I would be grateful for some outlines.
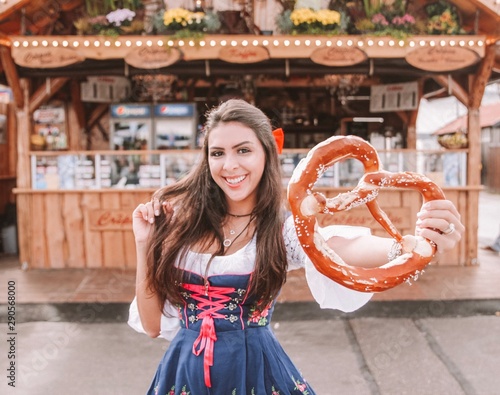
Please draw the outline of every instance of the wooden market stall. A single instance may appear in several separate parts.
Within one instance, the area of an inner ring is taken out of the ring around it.
[[[377,134],[381,159],[389,170],[424,170],[443,187],[447,197],[456,204],[467,230],[462,241],[451,253],[439,258],[438,265],[469,265],[477,263],[477,217],[480,183],[480,131],[479,108],[485,87],[495,71],[499,15],[479,1],[453,1],[462,12],[463,24],[473,28],[468,35],[412,35],[401,38],[363,34],[333,35],[281,34],[210,34],[195,38],[182,38],[172,35],[129,35],[117,36],[58,34],[23,35],[18,32],[3,37],[1,42],[2,70],[12,91],[10,126],[9,155],[8,177],[12,177],[12,162],[17,154],[16,185],[20,261],[33,268],[104,267],[133,267],[135,258],[130,213],[138,203],[148,200],[153,191],[173,178],[165,169],[179,159],[184,167],[196,160],[196,135],[189,149],[155,149],[116,151],[111,145],[109,131],[110,101],[86,103],[82,91],[89,77],[103,76],[127,78],[162,75],[175,76],[175,87],[182,95],[169,97],[169,103],[194,102],[213,105],[236,85],[239,94],[265,109],[287,134],[287,148],[283,155],[284,188],[293,167],[310,146],[333,134],[357,134],[365,138]],[[468,108],[469,147],[453,150],[417,150],[416,122],[419,101],[424,95],[438,91],[453,95]],[[64,104],[65,149],[42,150],[33,137],[35,126],[34,113],[53,101]],[[378,201],[402,233],[411,233],[421,202],[418,193],[402,190],[383,192]],[[337,167],[319,188],[329,197],[349,189],[358,171],[351,165]],[[139,162],[141,175],[135,184],[110,181],[111,166],[122,158]],[[364,208],[360,208],[341,216],[322,218],[324,225],[333,221],[370,227],[376,233],[382,232]],[[431,159],[438,161],[446,155],[456,161],[455,177],[451,183],[441,167],[427,167]],[[341,92],[339,76],[349,76],[348,86],[359,85]],[[297,110],[297,103],[310,103],[307,114]],[[15,15],[16,9],[0,9],[0,16]],[[292,114],[282,104],[294,101]],[[386,126],[395,127],[402,135],[393,134]],[[363,75],[359,83],[352,80],[355,75]],[[275,99],[284,93],[286,100]],[[99,95],[95,84],[92,93]],[[96,134],[102,141],[96,144]],[[252,7],[244,9],[252,14]]]

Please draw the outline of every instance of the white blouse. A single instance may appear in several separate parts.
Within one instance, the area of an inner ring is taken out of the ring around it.
[[[313,296],[321,308],[337,309],[347,313],[358,309],[368,302],[373,294],[355,291],[347,288],[335,282],[317,271],[313,264],[300,245],[294,226],[292,215],[284,223],[283,234],[286,248],[289,271],[298,269],[305,268],[306,280]],[[207,270],[207,265],[211,255],[193,252],[187,252],[185,269],[204,276],[228,274],[245,274],[253,272],[256,253],[256,238],[254,237],[246,246],[232,254],[228,255],[215,257]],[[167,302],[165,309],[168,316],[162,315],[160,336],[171,341],[180,327],[177,309]],[[324,239],[328,239],[334,236],[340,236],[346,238],[353,238],[371,233],[368,228],[334,225],[319,230]],[[145,333],[138,312],[136,299],[135,297],[130,306],[128,323],[132,328],[141,333]]]

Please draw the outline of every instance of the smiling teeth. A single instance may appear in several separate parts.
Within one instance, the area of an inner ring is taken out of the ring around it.
[[[231,179],[227,178],[226,179],[227,182],[231,184],[236,184],[242,181],[247,177],[245,176],[239,176],[241,177]]]

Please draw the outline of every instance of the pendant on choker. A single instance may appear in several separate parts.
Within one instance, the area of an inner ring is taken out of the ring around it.
[[[223,245],[226,247],[228,247],[232,244],[232,240],[228,239],[226,239],[223,241]]]

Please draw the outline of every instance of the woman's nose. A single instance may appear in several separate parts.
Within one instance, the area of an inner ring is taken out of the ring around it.
[[[235,156],[237,155],[229,154],[228,154],[224,163],[224,169],[227,170],[232,170],[238,167],[239,165],[238,158]]]

